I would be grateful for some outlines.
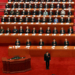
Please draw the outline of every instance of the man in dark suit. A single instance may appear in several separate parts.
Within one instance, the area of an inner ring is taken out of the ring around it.
[[[8,2],[12,2],[12,0],[8,0]]]
[[[55,39],[53,39],[52,46],[57,46],[57,43]]]
[[[18,21],[17,19],[15,15],[13,21],[14,22],[18,22]]]
[[[44,7],[45,8],[49,8],[48,4],[46,3]]]
[[[29,2],[29,0],[25,0],[25,2]]]
[[[29,7],[27,8],[32,8],[31,2],[30,4],[29,2]]]
[[[46,61],[46,69],[49,69],[49,60],[51,60],[51,57],[49,53],[47,51],[45,55],[44,53],[44,61]]]
[[[60,31],[60,34],[65,34],[65,29],[64,31],[63,26]]]
[[[11,8],[10,15],[15,15],[14,10],[13,12],[13,8],[12,10]]]
[[[21,8],[21,4],[19,2],[18,4],[18,8]]]
[[[5,10],[4,11],[4,15],[8,15],[8,13],[7,9]]]
[[[62,0],[62,2],[66,2],[66,0]]]
[[[7,27],[6,33],[11,33],[11,30],[8,28]]]
[[[16,8],[15,1],[12,6],[12,8]]]
[[[26,33],[30,33],[30,30],[28,26],[27,26],[25,31]]]
[[[18,0],[14,0],[14,2],[18,2]]]
[[[23,8],[28,8],[26,3],[24,3]]]
[[[44,23],[48,21],[46,19],[44,15],[42,21]]]
[[[1,20],[1,22],[6,22],[6,20],[4,16],[3,16]]]
[[[8,22],[12,22],[12,21],[11,19],[9,15],[7,21]]]
[[[68,39],[65,39],[64,46],[69,46],[69,41],[66,40]]]
[[[38,2],[38,0],[35,0],[35,2]]]
[[[43,15],[43,12],[40,10],[39,9],[38,15]]]
[[[39,34],[43,34],[43,30],[42,27],[40,27]]]
[[[38,17],[37,22],[41,22],[40,17]]]
[[[16,13],[16,15],[20,15],[20,13],[17,8]]]
[[[51,11],[50,9],[49,15],[53,15],[52,9]]]
[[[44,46],[44,41],[43,43],[42,39],[40,39],[39,46]]]
[[[56,0],[59,2],[61,2],[61,0]]]
[[[24,0],[20,0],[20,2],[24,2]]]
[[[33,15],[37,15],[37,12],[34,8]]]
[[[62,15],[60,21],[62,23],[66,22],[65,21]]]
[[[10,8],[10,6],[8,4],[7,2],[5,8]]]
[[[50,27],[48,27],[46,31],[47,34],[50,34],[51,32]]]
[[[65,9],[66,7],[66,6],[63,2],[62,9]]]
[[[55,34],[59,33],[58,32],[55,26],[53,32]]]
[[[70,26],[68,30],[68,33],[71,34],[73,33],[73,30],[71,26]]]
[[[26,46],[31,46],[31,43],[29,39],[27,39]]]
[[[19,22],[23,22],[23,18],[21,17],[20,16]]]
[[[68,15],[72,15],[72,11],[70,10],[69,9]]]
[[[39,6],[39,8],[43,8],[42,1]]]
[[[53,18],[52,20],[51,15],[48,20],[49,23],[52,23],[53,22]]]
[[[52,0],[52,2],[55,2],[55,0]]]
[[[35,27],[33,27],[32,34],[36,34],[36,30]]]
[[[16,26],[14,26],[13,33],[18,33],[18,29],[17,31]]]
[[[55,15],[60,15],[58,8],[55,13]]]
[[[57,7],[58,10],[60,8],[60,4],[58,2],[56,7]]]
[[[31,22],[35,22],[35,20],[34,16],[32,16],[31,21]]]
[[[71,20],[69,15],[68,18],[66,21],[67,23],[71,23]]]
[[[26,15],[25,22],[29,22],[29,19]]]
[[[17,37],[15,44],[16,46],[20,46],[20,42],[18,38]]]
[[[22,26],[20,26],[19,33],[24,33],[24,29],[23,31]]]
[[[52,3],[50,6],[50,8],[54,8],[54,4]]]
[[[0,33],[4,33],[4,30],[2,26],[1,25]]]
[[[38,6],[35,2],[34,8],[38,8]]]
[[[23,8],[22,15],[26,15],[27,13],[26,14],[25,8],[24,10]]]
[[[28,9],[27,15],[31,15],[30,9],[29,11]]]

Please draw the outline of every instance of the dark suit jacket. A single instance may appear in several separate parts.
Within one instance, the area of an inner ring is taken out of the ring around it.
[[[54,8],[54,5],[50,5],[50,8]]]
[[[70,29],[68,29],[68,33],[70,33]],[[73,34],[73,29],[71,29],[71,30]]]
[[[38,8],[38,5],[34,5],[34,8]]]
[[[65,46],[69,46],[69,42],[70,41],[67,41],[67,45],[65,41],[64,43]]]
[[[64,6],[62,5],[63,10],[65,7],[66,9],[66,5]]]
[[[26,46],[30,46],[31,46],[31,42],[27,43],[29,42],[26,42]],[[28,44],[29,44],[30,45],[28,45]]]
[[[53,15],[53,12],[49,12],[49,15]]]
[[[13,29],[13,33],[18,33],[18,30],[17,29]],[[15,31],[17,32],[14,32]]]
[[[12,4],[12,8],[16,8],[16,5],[13,6]]]
[[[42,10],[41,13],[39,10],[38,15],[42,14],[40,15],[44,15],[43,14]]]
[[[24,33],[24,30],[22,29],[23,30],[19,29],[19,33]]]
[[[8,11],[4,11],[4,15],[8,15]]]
[[[13,22],[12,21],[10,17],[10,21],[9,20],[8,18],[7,21],[8,22]]]
[[[65,30],[63,30],[63,34],[65,34]],[[60,30],[61,35],[62,34],[62,30]]]
[[[35,22],[35,18],[30,20],[32,21],[30,22]]]
[[[15,15],[14,11],[10,11],[10,15]]]
[[[19,19],[19,22],[23,22],[23,19]]]
[[[23,5],[23,8],[28,8],[28,6],[27,5]]]
[[[70,23],[71,21],[71,19],[68,20],[68,19],[65,21]]]
[[[27,15],[31,15],[31,14],[30,10],[28,13],[27,11]]]
[[[16,11],[16,15],[20,15],[20,14],[19,10],[17,13]]]
[[[49,17],[48,22],[51,22],[52,24],[53,20],[51,17],[51,20]]]
[[[18,5],[18,8],[21,8],[21,5]]]
[[[18,2],[18,0],[14,0],[14,2]]]
[[[1,19],[1,22],[6,22],[6,21],[5,17],[4,19]]]
[[[33,11],[33,15],[37,15],[37,11]]]
[[[30,33],[30,30],[29,28],[28,30],[29,32],[26,32],[27,28],[25,31],[26,33]]]
[[[25,15],[28,14],[24,11],[23,13],[22,11],[22,15]]]
[[[27,22],[29,22],[29,17],[26,21],[26,17],[24,21]]]
[[[41,42],[39,42],[39,46],[44,46],[44,42],[43,41],[41,45]]]
[[[55,42],[52,42],[52,46],[56,46],[57,46],[57,42],[53,43]],[[55,44],[56,45],[54,45],[54,44]]]
[[[54,31],[52,32],[57,34],[59,32],[56,30],[52,30]],[[55,33],[55,31],[56,31],[56,32]]]
[[[8,1],[9,3],[9,0]],[[12,3],[12,0],[11,1]]]
[[[47,5],[45,5],[44,8],[49,8],[49,6]]]
[[[44,55],[44,59],[46,62],[50,62],[48,61],[51,60],[51,57],[49,53],[48,56],[45,54]]]
[[[47,22],[46,18],[45,21],[42,19],[42,22],[46,22]]]
[[[28,8],[32,8],[32,5],[29,5]]]
[[[36,29],[35,31],[33,30],[32,29],[32,33],[36,33]]]
[[[15,19],[14,17],[13,22],[18,22],[17,18]]]
[[[43,33],[43,30],[39,30],[39,34],[40,32]]]
[[[51,30],[50,29],[49,30],[47,28],[46,33],[50,34],[51,33]],[[50,31],[48,32],[48,31]]]
[[[60,22],[63,23],[66,21],[64,19],[60,19]]]
[[[56,10],[55,15],[60,15],[59,11],[57,12]]]
[[[17,41],[15,43],[16,47],[18,45],[19,47],[20,43],[20,41],[18,41],[19,44],[17,44]]]
[[[64,1],[62,0],[62,2],[66,2],[66,0]]]
[[[72,12],[68,12],[68,15],[72,15]]]
[[[40,5],[39,4],[39,8],[43,8],[43,4],[42,6]]]
[[[6,30],[6,33],[11,33],[11,30],[7,31],[9,30]]]
[[[10,8],[10,6],[8,5],[6,5],[5,8]]]

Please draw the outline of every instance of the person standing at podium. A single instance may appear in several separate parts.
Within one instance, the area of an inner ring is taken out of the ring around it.
[[[50,34],[51,32],[50,27],[48,27],[46,31],[47,34]]]
[[[53,39],[52,46],[57,46],[57,43],[55,39]]]
[[[27,39],[26,46],[31,46],[31,43],[29,39]]]
[[[1,25],[0,33],[4,33],[4,30],[2,26]]]
[[[24,29],[23,31],[22,26],[20,26],[19,33],[24,33]]]
[[[49,61],[51,60],[51,56],[47,51],[45,55],[44,53],[44,60],[46,63],[46,69],[49,69]]]
[[[18,33],[18,29],[17,31],[16,26],[14,26],[13,33]]]
[[[27,26],[25,31],[26,33],[30,33],[30,30],[28,26]]]
[[[33,27],[32,34],[36,34],[36,30],[35,27]]]
[[[40,39],[39,46],[44,46],[44,41],[43,43],[42,39]]]
[[[73,30],[71,26],[70,26],[68,30],[68,33],[71,34],[73,33]]]
[[[17,37],[15,44],[16,46],[20,46],[20,42],[18,38]]]
[[[40,27],[39,34],[43,34],[43,30],[42,27]]]
[[[68,39],[65,39],[64,46],[69,46],[69,41],[66,40]]]
[[[60,34],[65,34],[65,29],[64,31],[63,26],[60,31]]]

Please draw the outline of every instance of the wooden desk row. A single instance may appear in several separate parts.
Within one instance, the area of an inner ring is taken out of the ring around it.
[[[24,46],[17,46],[19,47],[15,46],[9,46],[8,49],[8,55],[11,56],[20,55],[24,56],[26,54],[30,54],[32,56],[38,56],[36,57],[43,56],[44,58],[44,54],[48,51],[51,55],[51,57],[75,57],[75,46],[54,46],[56,47],[52,46],[29,46],[31,47]]]
[[[63,34],[65,35],[58,34],[54,35],[56,34],[51,34],[47,35],[49,34],[44,34],[40,35],[38,34],[34,35],[30,34],[26,35],[28,34],[21,34],[23,35],[19,34],[12,34],[6,35],[8,34],[3,34],[1,35],[0,33],[0,45],[15,45],[16,38],[17,38],[21,41],[20,42],[21,45],[26,45],[26,42],[28,38],[31,42],[32,47],[33,45],[36,46],[36,45],[39,46],[39,42],[41,38],[42,39],[44,43],[44,46],[52,46],[52,42],[54,38],[55,39],[57,43],[57,46],[64,46],[65,37],[66,39],[67,37],[67,39],[69,42],[69,46],[74,46],[75,44],[75,34],[70,34],[72,35],[68,34]]]

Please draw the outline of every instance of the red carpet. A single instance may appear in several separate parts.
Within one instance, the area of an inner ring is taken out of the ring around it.
[[[2,73],[2,62],[1,58],[3,57],[7,57],[8,55],[8,47],[0,47],[0,75],[53,75],[51,74],[60,75],[75,75],[75,58],[60,58],[54,57],[56,58],[52,57],[51,60],[50,65],[50,69],[48,70],[45,69],[45,65],[44,58],[42,57],[31,57],[31,62],[32,70],[27,72],[21,73],[10,74],[6,74]]]

